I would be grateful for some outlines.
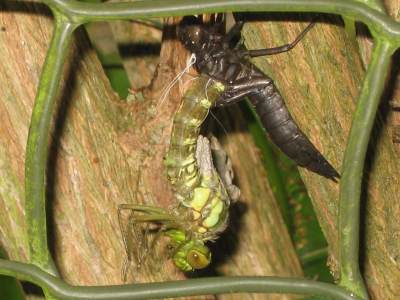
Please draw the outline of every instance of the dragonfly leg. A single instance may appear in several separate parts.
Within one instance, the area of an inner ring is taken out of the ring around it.
[[[248,50],[242,50],[238,51],[239,58],[240,57],[256,57],[270,55],[286,52],[294,48],[298,43],[315,24],[315,22],[311,22],[296,38],[295,40],[290,43],[283,45],[275,47],[262,49]]]
[[[243,27],[244,23],[243,21],[237,21],[227,33],[224,37],[224,41],[229,43],[235,36],[239,35]]]
[[[235,103],[241,101],[245,97],[251,94],[259,93],[262,88],[264,88],[272,83],[272,80],[269,78],[263,77],[265,78],[254,78],[250,80],[246,79],[238,80],[231,84],[227,84],[227,88],[225,92],[221,94],[221,95],[217,100],[215,105],[219,107],[224,106]]]
[[[234,82],[227,85],[228,89],[226,90],[229,92],[242,91],[249,90],[255,88],[262,88],[272,83],[272,79],[264,76],[262,77],[257,77],[250,79],[246,78],[234,81]]]
[[[132,232],[131,230],[134,229],[133,222],[134,221],[131,217],[129,220],[126,229],[122,226],[122,219],[119,217],[120,228],[124,243],[126,254],[126,256],[123,263],[123,266],[121,274],[121,278],[123,282],[126,282],[128,269],[132,261],[132,253],[131,248],[133,247],[132,243],[133,239]],[[137,267],[139,268],[139,264]]]
[[[146,253],[144,253],[149,251],[149,245],[145,240],[138,245],[134,245],[134,238],[133,233],[136,229],[136,225],[139,223],[156,223],[170,227],[174,227],[178,226],[175,216],[172,215],[164,209],[153,206],[130,204],[120,204],[118,207],[118,216],[119,224],[127,257],[124,262],[121,275],[123,281],[126,282],[128,268],[132,261],[132,255],[134,247],[139,248],[143,247],[147,248],[141,256],[139,251],[136,257],[139,267],[146,257]],[[127,226],[123,226],[123,211],[130,211],[129,219]],[[149,227],[146,227],[144,237],[148,233]],[[159,231],[156,237],[161,235],[163,231]]]
[[[254,89],[250,89],[241,91],[231,92],[227,92],[221,95],[217,102],[216,100],[215,106],[220,107],[236,103],[240,101],[245,97],[249,95],[250,94],[259,92],[259,88],[252,88]]]

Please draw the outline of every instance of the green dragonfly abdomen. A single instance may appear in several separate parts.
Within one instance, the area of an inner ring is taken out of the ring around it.
[[[223,91],[225,86],[202,75],[195,80],[185,94],[181,105],[174,118],[170,146],[165,159],[168,178],[174,189],[177,201],[175,208],[171,210],[158,207],[132,204],[121,204],[118,211],[120,223],[122,219],[122,211],[127,210],[131,211],[128,224],[128,231],[134,224],[147,223],[153,223],[159,225],[160,232],[169,238],[174,251],[172,259],[177,267],[184,271],[190,271],[207,267],[211,260],[211,252],[205,244],[207,241],[216,239],[219,233],[226,229],[230,199],[224,185],[213,164],[210,143],[208,139],[199,135],[200,127],[208,113],[209,109]],[[128,262],[132,259],[131,250],[133,246],[129,241],[127,231],[121,225]],[[126,278],[127,268],[125,264],[123,271],[123,278]]]
[[[200,126],[206,117],[212,104],[209,97],[208,100],[203,91],[197,91],[200,89],[204,89],[207,79],[201,76],[185,94],[181,105],[174,118],[169,150],[165,162],[168,168],[167,173],[169,180],[176,190],[178,196],[180,201],[184,201],[188,194],[192,192],[194,187],[199,185],[200,179],[196,165],[196,160],[195,153],[198,135],[200,130]]]
[[[196,80],[183,97],[183,101],[174,119],[171,137],[171,142],[168,153],[166,157],[167,174],[170,181],[174,188],[178,200],[182,207],[189,211],[192,224],[192,229],[194,232],[210,239],[215,238],[216,234],[224,229],[228,215],[228,211],[230,200],[225,188],[212,164],[211,158],[211,154],[203,155],[203,159],[201,159],[198,147],[198,143],[200,127],[208,113],[209,109],[223,91],[224,87],[221,83],[213,81],[206,77],[202,76]]]

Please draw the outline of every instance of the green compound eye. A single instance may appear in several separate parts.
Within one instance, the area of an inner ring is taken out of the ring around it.
[[[196,269],[202,269],[206,267],[210,264],[211,260],[211,252],[202,240],[195,239],[185,240],[181,240],[177,238],[185,238],[185,234],[180,231],[171,231],[169,232],[171,239],[177,243],[179,243],[173,256],[173,261],[177,267],[181,270],[185,272],[193,271]]]
[[[211,258],[211,254],[208,248],[204,247],[204,249],[194,249],[189,251],[187,255],[187,261],[193,269],[202,269],[206,267],[210,264]]]

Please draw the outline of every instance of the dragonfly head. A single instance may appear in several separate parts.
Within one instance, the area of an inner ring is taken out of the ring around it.
[[[210,264],[211,260],[211,253],[208,247],[204,245],[203,241],[197,240],[190,240],[182,243],[177,249],[173,257],[173,260],[176,266],[183,271],[187,272],[188,271],[192,271],[198,269],[202,269],[206,267]]]
[[[192,52],[197,52],[206,41],[206,32],[198,22],[197,18],[193,17],[185,17],[177,28],[177,35],[179,39],[185,47]]]
[[[198,269],[202,269],[206,267],[210,264],[211,260],[211,253],[208,247],[204,243],[203,241],[195,238],[190,239],[186,239],[186,236],[184,232],[180,230],[170,230],[167,234],[176,245],[176,248],[173,257],[173,261],[176,266],[180,269],[185,272],[192,271]]]

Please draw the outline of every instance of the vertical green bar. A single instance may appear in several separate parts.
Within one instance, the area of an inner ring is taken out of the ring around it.
[[[342,178],[340,182],[339,235],[341,275],[340,284],[352,291],[364,299],[368,299],[368,294],[361,275],[359,267],[359,247],[360,215],[361,186],[365,159],[369,140],[381,97],[385,84],[385,80],[388,74],[391,60],[391,56],[395,48],[390,42],[376,39],[374,48],[371,59],[359,98],[354,116],[343,163]]]
[[[25,207],[27,226],[27,231],[30,247],[31,263],[35,264],[47,271],[53,274],[57,274],[57,270],[54,264],[48,249],[47,239],[45,195],[46,191],[46,168],[48,153],[48,146],[50,134],[51,120],[55,104],[60,81],[67,52],[75,25],[61,18],[56,15],[56,21],[52,39],[43,68],[38,90],[32,114],[26,152],[25,171],[25,194],[26,200]]]

